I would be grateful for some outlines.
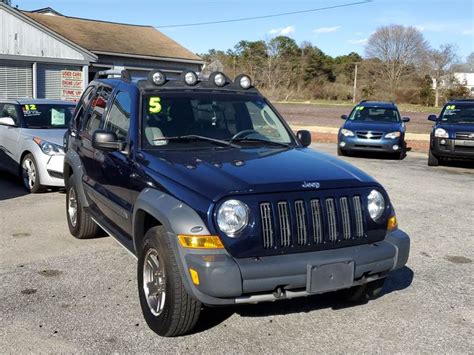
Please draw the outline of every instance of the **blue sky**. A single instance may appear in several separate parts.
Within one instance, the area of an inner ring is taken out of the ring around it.
[[[391,24],[411,25],[420,29],[432,47],[437,47],[445,42],[457,45],[461,60],[474,50],[474,0],[417,0],[390,1],[386,0],[375,0],[369,3],[348,7],[316,12],[241,22],[205,26],[159,29],[194,52],[201,53],[213,48],[225,50],[231,48],[240,40],[253,40],[268,39],[279,34],[285,34],[298,42],[309,41],[331,56],[346,54],[352,51],[364,54],[364,45],[368,37],[380,26]],[[240,18],[303,10],[357,2],[361,0],[304,1],[256,0],[204,1],[187,0],[157,1],[136,0],[132,1],[94,0],[13,0],[21,9],[30,10],[49,6],[66,15],[111,21],[159,26]]]

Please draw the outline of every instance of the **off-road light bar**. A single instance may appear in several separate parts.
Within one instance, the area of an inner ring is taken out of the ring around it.
[[[252,86],[252,82],[250,77],[248,75],[242,74],[236,77],[234,81],[236,83],[243,89],[247,90],[248,89]]]
[[[157,86],[161,86],[165,84],[167,80],[166,76],[163,72],[158,70],[159,71],[154,71],[150,73],[148,78],[153,84]]]
[[[199,81],[198,76],[195,72],[191,71],[189,71],[184,74],[184,81],[186,85],[192,86],[196,85],[198,82]]]

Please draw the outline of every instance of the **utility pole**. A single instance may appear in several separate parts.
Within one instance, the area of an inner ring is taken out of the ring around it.
[[[354,78],[353,93],[353,97],[352,102],[354,103],[356,102],[357,84],[358,66],[360,63],[361,62],[356,62],[352,64],[355,64]]]

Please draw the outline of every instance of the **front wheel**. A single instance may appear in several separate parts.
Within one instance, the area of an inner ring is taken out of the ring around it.
[[[38,193],[43,191],[47,188],[40,184],[40,177],[36,161],[32,154],[27,154],[23,159],[21,163],[21,175],[23,184],[27,191],[31,193]]]
[[[338,146],[337,149],[337,155],[340,156],[345,156],[348,154],[344,151]]]
[[[196,325],[202,308],[201,303],[192,298],[186,291],[173,251],[165,231],[162,227],[152,227],[146,234],[139,252],[137,272],[139,299],[144,317],[149,327],[159,335],[167,337],[181,336],[189,333]]]
[[[72,175],[68,181],[69,181],[66,187],[66,211],[68,226],[71,234],[78,239],[89,239],[98,236],[100,228],[92,219],[89,214],[82,205],[78,195],[76,187],[73,183],[74,179]]]
[[[439,158],[435,156],[430,147],[429,151],[428,160],[428,166],[438,166],[439,164]]]

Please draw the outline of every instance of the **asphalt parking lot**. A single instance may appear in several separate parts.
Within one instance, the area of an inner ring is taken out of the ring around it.
[[[80,242],[69,235],[65,218],[64,193],[56,191],[37,195],[26,195],[17,181],[1,173],[0,178],[0,353],[15,352],[178,352],[219,353],[374,352],[473,353],[474,346],[474,170],[462,165],[428,168],[424,154],[410,152],[404,161],[370,158],[343,158],[369,173],[385,186],[396,208],[400,227],[408,232],[412,239],[411,255],[407,266],[391,275],[386,284],[383,296],[364,305],[352,306],[342,303],[332,294],[272,303],[217,309],[206,315],[197,334],[171,339],[160,338],[147,327],[142,317],[137,295],[135,260],[110,237]],[[335,154],[335,145],[315,144],[316,149]]]

